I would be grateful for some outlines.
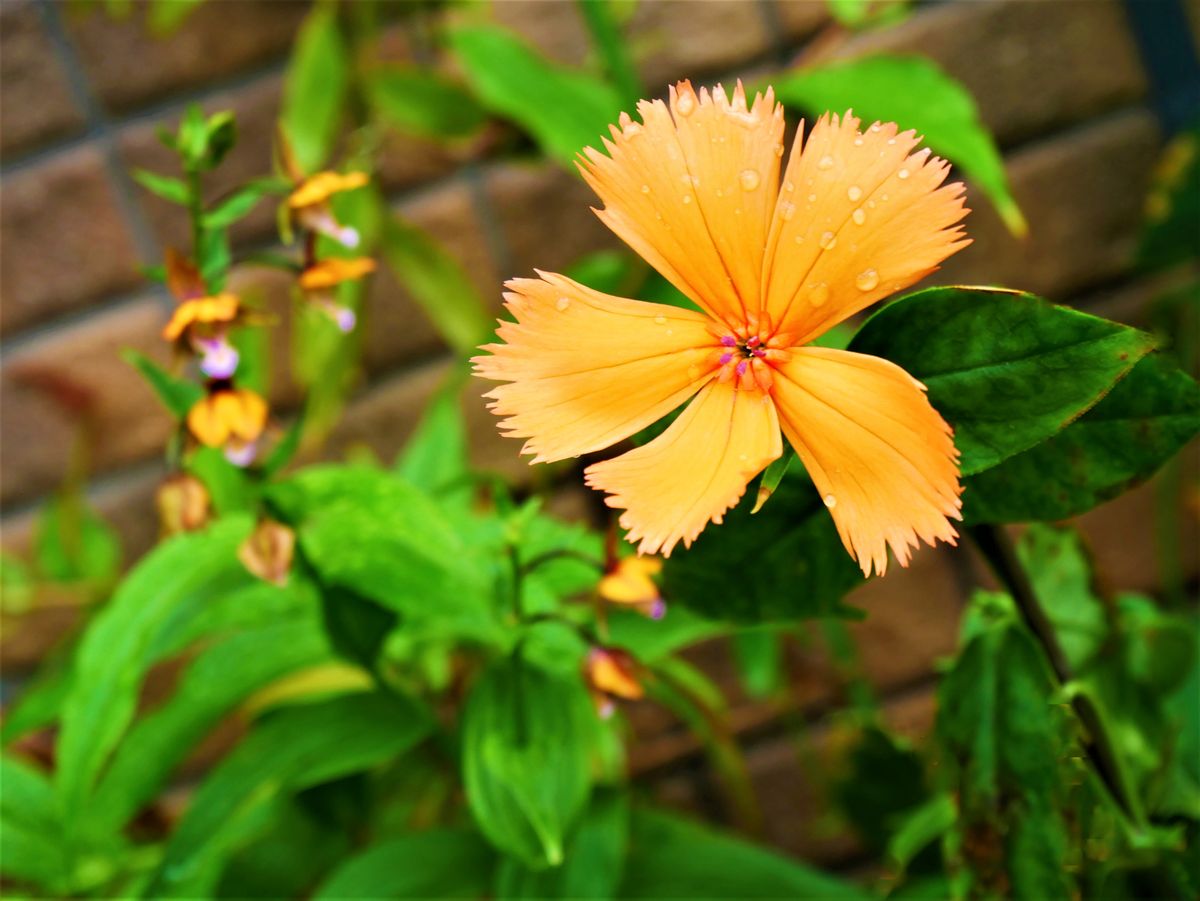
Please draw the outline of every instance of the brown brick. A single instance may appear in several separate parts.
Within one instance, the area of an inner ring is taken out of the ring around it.
[[[238,142],[217,170],[204,176],[205,197],[210,205],[242,183],[272,174],[272,151],[279,108],[280,76],[266,76],[243,87],[208,97],[200,104],[207,114],[230,109],[237,115]],[[139,168],[174,177],[180,177],[178,157],[157,139],[156,130],[162,126],[174,133],[182,114],[181,110],[154,121],[141,121],[122,130],[118,141],[123,163],[130,168]],[[136,197],[161,245],[190,250],[189,222],[185,208],[161,199],[142,187],[135,186]],[[231,231],[235,240],[267,240],[274,234],[276,198],[266,198]]]
[[[1017,142],[1137,101],[1146,95],[1147,83],[1132,36],[1119,0],[1093,0],[1087,3],[1031,3],[1026,0],[1007,0],[987,3],[951,3],[920,7],[901,25],[856,34],[836,52],[841,57],[879,52],[914,53],[933,60],[968,89],[978,104],[983,119],[1003,144]]]
[[[777,18],[785,36],[793,41],[810,36],[822,26],[831,22],[827,4],[810,0],[774,0]]]
[[[223,0],[201,4],[175,33],[161,38],[150,34],[145,22],[146,4],[139,1],[132,16],[119,20],[98,11],[66,16],[68,29],[94,90],[109,110],[125,111],[180,90],[244,72],[286,54],[309,4],[298,0]]]
[[[973,244],[949,259],[933,283],[995,284],[1032,291],[1059,301],[1127,272],[1140,226],[1150,170],[1157,159],[1161,140],[1157,124],[1149,111],[1134,110],[1110,116],[1051,140],[1033,144],[1005,159],[1014,192],[1029,222],[1029,236],[1023,240],[1011,237],[979,190],[968,187],[968,202],[973,211],[965,222]]]
[[[170,421],[138,373],[118,356],[123,348],[135,348],[165,362],[168,355],[159,334],[167,315],[158,299],[142,298],[101,313],[33,341],[19,350],[6,354],[0,372],[4,402],[0,409],[0,446],[5,465],[0,470],[0,499],[6,504],[35,497],[54,487],[66,473],[69,456],[82,421],[81,413],[65,410],[44,386],[50,382],[66,391],[82,391],[94,424],[89,444],[91,471],[102,472],[151,456],[163,446],[170,430]]]
[[[99,151],[89,146],[71,150],[6,178],[0,192],[0,237],[4,258],[0,273],[0,327],[8,336],[23,327],[79,307],[96,298],[134,287],[139,282],[136,251],[121,215]]]
[[[591,212],[591,206],[599,206],[597,198],[578,177],[548,163],[504,163],[488,170],[485,181],[487,197],[508,246],[511,270],[505,277],[529,277],[535,268],[559,272],[592,250],[625,246]]]
[[[0,151],[8,154],[81,131],[85,120],[74,104],[65,75],[54,54],[53,47],[43,29],[39,12],[32,2],[9,2],[0,11]]]
[[[683,78],[696,78],[733,69],[767,53],[771,48],[766,19],[759,4],[733,0],[714,0],[698,3],[687,0],[658,0],[658,2],[638,4],[629,26],[630,40],[644,84],[651,96],[665,95],[668,84]]]

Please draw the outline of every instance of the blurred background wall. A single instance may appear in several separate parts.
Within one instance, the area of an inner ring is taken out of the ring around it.
[[[131,346],[167,362],[159,334],[173,302],[143,281],[138,270],[187,238],[181,213],[136,186],[127,173],[131,165],[166,171],[172,161],[155,139],[156,126],[173,124],[188,103],[236,111],[242,138],[212,190],[268,171],[282,72],[306,3],[287,0],[209,0],[166,39],[148,35],[141,5],[123,20],[53,2],[3,0],[0,13],[0,522],[6,549],[26,548],[37,507],[63,479],[77,441],[88,448],[89,497],[117,529],[132,560],[157,536],[152,501],[170,421],[119,351]],[[1012,238],[983,197],[975,195],[967,225],[974,242],[930,281],[1014,286],[1133,324],[1144,324],[1148,302],[1170,285],[1137,277],[1128,267],[1152,170],[1163,144],[1162,98],[1121,0],[921,3],[900,26],[852,36],[831,25],[824,3],[795,0],[641,1],[632,20],[632,41],[645,83],[662,95],[668,80],[726,81],[760,75],[809,54],[851,56],[870,50],[925,53],[970,89],[1004,152],[1013,189],[1031,226],[1027,240]],[[496,307],[503,278],[566,266],[586,252],[618,244],[587,209],[594,199],[579,179],[548,162],[531,163],[512,134],[501,125],[454,151],[417,139],[390,139],[380,177],[402,213],[445,243]],[[819,816],[823,774],[836,763],[838,727],[824,715],[839,696],[841,679],[816,642],[801,640],[792,649],[788,695],[753,701],[739,694],[733,715],[763,805],[766,835],[781,847],[828,864],[853,867],[857,847],[847,831]],[[897,728],[918,737],[932,713],[933,662],[952,647],[961,603],[978,567],[968,554],[939,550],[919,553],[912,568],[875,581],[848,599],[870,614],[856,628],[862,661]],[[363,379],[324,453],[338,455],[363,444],[389,459],[404,442],[450,359],[415,304],[386,273],[379,274],[368,303]],[[642,738],[635,761],[647,790],[668,802],[728,821],[727,805],[694,743],[664,715],[647,706],[632,717]],[[1154,592],[1161,580],[1154,538],[1155,486],[1150,484],[1082,518],[1108,584]],[[555,59],[576,64],[586,53],[586,34],[572,2],[497,2],[492,14]],[[479,402],[468,405],[477,463],[527,480],[530,473]],[[6,678],[19,678],[63,628],[54,616],[0,646]],[[280,305],[287,302],[286,278],[245,267],[233,287]],[[241,249],[267,247],[275,240],[273,212],[265,204],[235,230]],[[735,681],[727,648],[713,645],[696,655],[706,670],[725,684]],[[1197,574],[1196,501],[1180,515],[1188,576]],[[578,478],[569,478],[554,502],[566,513],[587,510]],[[275,414],[286,417],[298,398],[284,378],[274,380]],[[399,60],[411,52],[404,25],[396,24],[387,51]],[[1192,38],[1200,27],[1200,4],[1187,0]],[[803,725],[806,752],[794,740]]]

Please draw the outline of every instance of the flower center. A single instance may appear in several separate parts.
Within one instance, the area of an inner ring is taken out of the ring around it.
[[[717,362],[719,367],[718,380],[725,383],[736,378],[743,389],[757,389],[769,394],[774,382],[772,371],[774,366],[786,361],[788,355],[784,349],[787,345],[787,336],[770,334],[766,331],[751,332],[744,326],[734,333],[722,335],[719,340],[721,347]]]

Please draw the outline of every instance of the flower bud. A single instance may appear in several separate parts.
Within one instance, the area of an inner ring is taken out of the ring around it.
[[[167,536],[200,529],[208,523],[211,513],[210,495],[204,484],[192,475],[181,474],[167,478],[157,489],[155,501],[160,521],[162,535]]]
[[[290,528],[276,521],[262,520],[238,550],[238,558],[252,574],[263,580],[282,586],[286,584],[293,559],[295,536]]]

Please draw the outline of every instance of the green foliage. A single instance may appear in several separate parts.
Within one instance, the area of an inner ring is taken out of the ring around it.
[[[492,842],[534,870],[563,863],[565,837],[590,792],[586,741],[591,713],[581,685],[524,664],[519,655],[495,664],[477,681],[465,709],[463,728],[463,777],[471,810],[479,826]]]
[[[1052,438],[965,480],[964,511],[967,521],[979,523],[1019,522],[1033,520],[1052,521],[1078,515],[1128,490],[1150,476],[1200,431],[1200,386],[1166,357],[1156,354],[1143,358],[1102,400]]]
[[[451,46],[480,102],[491,111],[515,122],[529,132],[547,155],[567,166],[573,166],[575,157],[585,146],[598,145],[609,124],[615,122],[622,106],[620,95],[605,81],[579,71],[556,65],[544,59],[514,35],[499,27],[481,24],[454,28],[449,35]]]
[[[81,582],[105,588],[116,578],[121,564],[122,552],[119,540],[112,528],[73,491],[62,491],[51,498],[43,508],[37,522],[33,550],[33,561],[39,576],[47,581],[63,583]]]
[[[931,288],[900,299],[873,315],[850,343],[850,350],[891,359],[926,386],[930,402],[954,428],[962,474],[970,476],[990,468],[1062,431],[1101,399],[1155,345],[1152,337],[1129,327],[1049,303],[1030,294],[996,289],[968,288]]]
[[[1175,137],[1168,146],[1159,164],[1147,203],[1147,223],[1141,234],[1136,256],[1139,266],[1148,269],[1157,269],[1200,258],[1200,243],[1195,226],[1200,219],[1200,127],[1195,127]]]
[[[793,70],[774,80],[775,90],[782,101],[818,115],[826,111],[840,113],[849,109],[866,121],[896,122],[903,129],[914,129],[938,153],[945,156],[986,193],[1010,231],[1023,236],[1028,227],[1011,191],[1000,154],[992,137],[980,119],[976,104],[968,92],[930,61],[922,57],[875,55],[855,60]]]
[[[379,842],[343,863],[314,896],[321,901],[345,898],[381,897],[421,899],[433,897],[478,897],[486,895],[495,852],[474,830],[463,828],[435,828]]]
[[[350,60],[339,28],[335,7],[329,3],[320,3],[310,12],[300,30],[285,79],[281,126],[302,169],[309,174],[319,168],[329,156],[337,137],[350,77]]]
[[[437,73],[414,67],[388,67],[380,69],[371,76],[368,90],[373,104],[381,120],[404,132],[437,139],[450,140],[466,138],[480,130],[486,122],[487,114],[466,90]]]

